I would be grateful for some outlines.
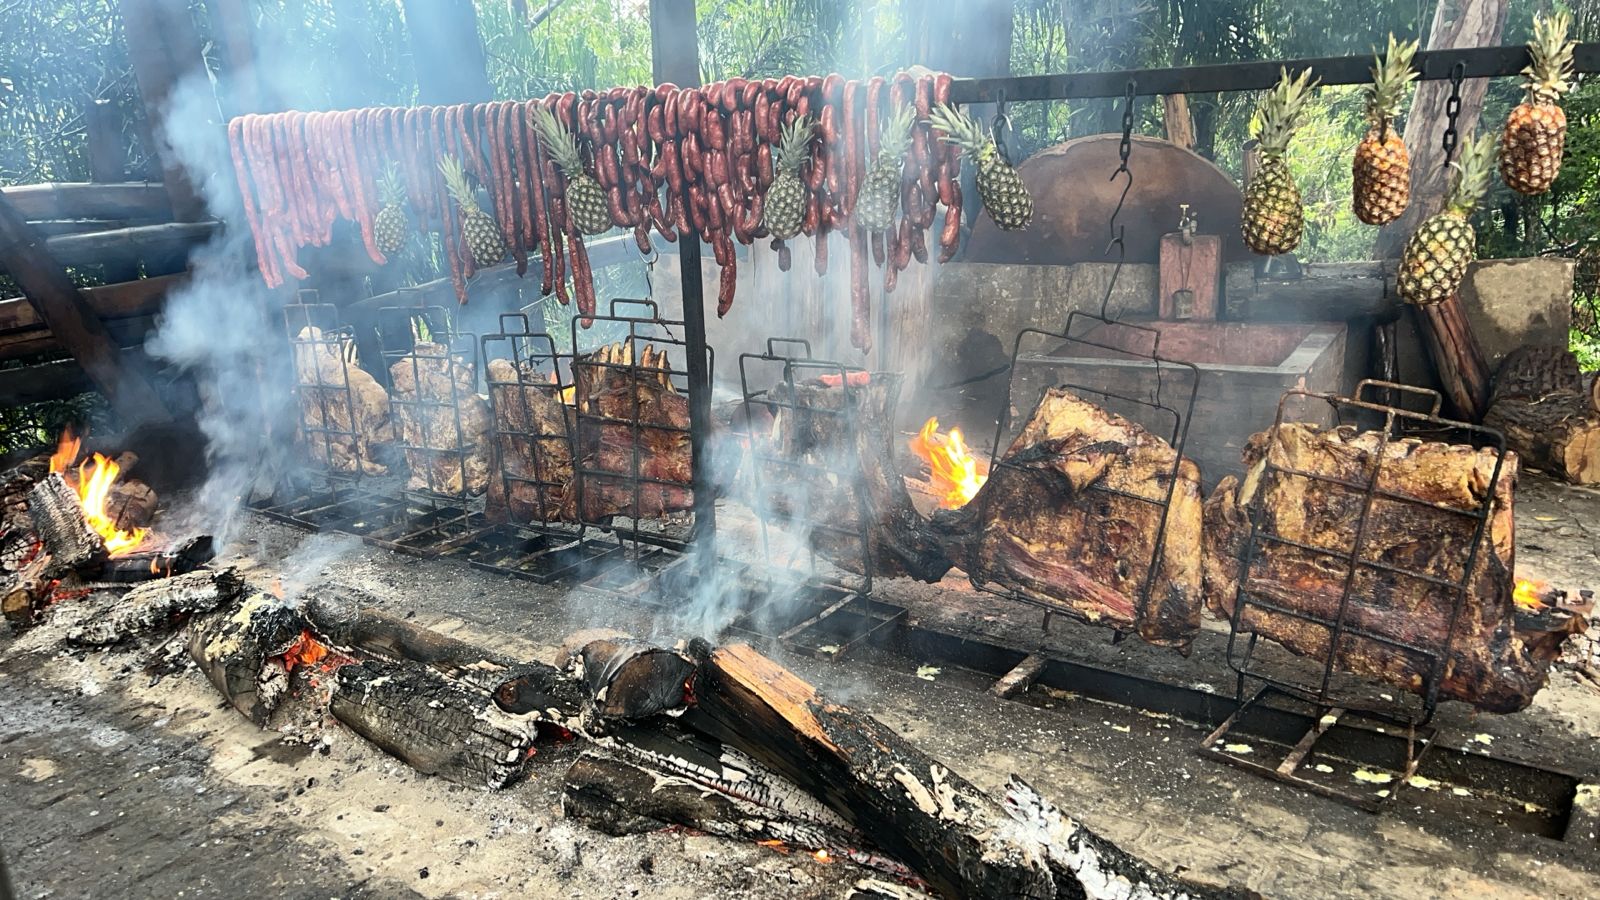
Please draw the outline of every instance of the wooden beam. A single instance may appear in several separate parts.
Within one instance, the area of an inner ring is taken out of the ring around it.
[[[0,196],[13,205],[22,217],[29,221],[58,219],[170,220],[172,208],[163,185],[133,182],[107,183],[79,183],[52,183],[0,188]]]
[[[10,406],[63,399],[94,390],[95,385],[75,361],[63,360],[44,364],[0,370],[0,403]]]
[[[43,241],[4,198],[0,196],[0,266],[8,272],[63,347],[69,350],[127,425],[148,421],[170,421],[171,417],[153,386],[128,361],[110,336],[85,295],[73,284],[65,269],[51,255]]]
[[[97,286],[81,289],[92,308],[102,319],[128,318],[149,315],[158,311],[167,293],[186,282],[188,274],[176,274],[143,279],[117,284]],[[27,300],[21,297],[0,300],[0,333],[28,330],[45,327],[44,320]]]
[[[207,242],[222,229],[220,223],[212,221],[136,226],[109,231],[62,235],[46,239],[47,250],[61,265],[74,266],[98,265],[113,262],[147,262],[147,271],[159,268],[158,274],[166,275],[186,268],[190,251]]]
[[[61,344],[47,328],[42,327],[0,335],[0,360],[23,359],[61,349]],[[145,338],[156,327],[158,319],[155,315],[110,320],[106,324],[109,335],[118,346],[126,349],[142,346]]]
[[[178,85],[186,78],[204,78],[204,60],[201,43],[186,0],[119,0],[130,59],[155,140],[152,154],[159,159],[174,218],[182,222],[198,221],[207,215],[204,200],[189,179],[184,166],[167,144],[165,134],[171,98]]]

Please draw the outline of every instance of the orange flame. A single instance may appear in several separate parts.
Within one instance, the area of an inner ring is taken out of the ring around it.
[[[771,839],[755,842],[760,846],[767,847],[784,854],[790,853],[790,849],[784,841],[780,839]]]
[[[112,486],[120,473],[120,465],[96,452],[91,461],[84,461],[78,468],[77,491],[86,521],[103,539],[110,554],[116,556],[130,552],[140,546],[149,532],[149,528],[135,528],[130,531],[119,530],[115,522],[107,513],[107,504]]]
[[[930,417],[909,444],[911,451],[928,464],[930,469],[929,490],[943,508],[959,508],[971,500],[988,478],[988,465],[972,455],[959,428],[953,428],[945,435],[939,434],[937,417]]]
[[[1546,604],[1540,599],[1540,595],[1546,592],[1547,586],[1544,582],[1521,579],[1517,579],[1512,596],[1514,603],[1518,606],[1531,611],[1536,611],[1544,608]]]
[[[308,630],[303,630],[292,645],[283,655],[284,665],[286,672],[292,672],[295,667],[314,665],[329,655],[329,649],[317,640]]]
[[[826,849],[819,849],[813,853],[814,858],[820,862],[824,863],[828,863],[832,861],[832,857]]]
[[[50,466],[49,471],[53,473],[65,473],[77,459],[81,448],[81,440],[69,426],[63,432],[59,440],[57,449],[50,459]]]

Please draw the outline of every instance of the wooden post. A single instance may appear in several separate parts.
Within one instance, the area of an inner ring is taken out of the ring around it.
[[[188,4],[179,0],[120,0],[130,57],[153,137],[152,153],[159,161],[176,221],[184,222],[199,221],[207,216],[205,203],[189,179],[181,161],[175,157],[166,140],[165,128],[172,95],[178,84],[187,77],[202,77],[204,61],[200,42],[189,13]]]
[[[69,350],[127,425],[143,422],[169,422],[171,418],[160,397],[142,373],[132,370],[89,302],[47,250],[43,239],[4,198],[0,195],[0,267],[7,271],[63,347]]]
[[[1187,96],[1183,94],[1171,94],[1162,96],[1164,125],[1167,141],[1192,151],[1196,147],[1194,122],[1190,112]]]
[[[467,0],[401,0],[409,34],[419,91],[418,102],[422,105],[441,105],[484,102],[493,99],[493,92],[487,80],[484,51],[473,4]]]
[[[701,237],[697,233],[687,233],[678,242],[682,300],[686,344],[694,513],[694,541],[700,545],[702,558],[709,564],[716,559],[711,543],[715,530],[715,491],[710,474],[707,439],[712,427],[710,401],[712,372],[704,351],[706,339]],[[651,0],[649,11],[651,25],[653,78],[658,84],[670,82],[684,88],[700,85],[696,7],[694,0]]]
[[[261,112],[279,107],[274,98],[270,97],[256,70],[255,32],[250,6],[245,0],[206,0],[206,7],[211,20],[213,37],[224,65],[225,95],[230,102],[224,106],[224,114],[230,117],[254,112]]]
[[[94,99],[86,108],[87,149],[92,183],[114,183],[126,180],[127,154],[122,138],[122,122],[118,110],[107,99]]]

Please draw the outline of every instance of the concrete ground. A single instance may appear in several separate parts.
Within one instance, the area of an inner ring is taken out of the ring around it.
[[[614,839],[562,820],[558,806],[560,776],[573,748],[547,753],[528,782],[497,794],[464,789],[418,775],[335,726],[318,747],[297,746],[247,723],[194,670],[154,680],[134,653],[33,653],[29,640],[0,637],[0,841],[21,898],[631,897],[674,898],[842,897],[860,873],[847,865],[676,831]],[[1009,773],[1021,773],[1065,810],[1145,860],[1204,881],[1249,887],[1269,897],[1593,897],[1600,872],[1600,843],[1559,841],[1478,820],[1455,822],[1401,796],[1378,816],[1195,755],[1205,729],[1179,719],[1100,703],[1069,693],[1036,691],[1021,703],[986,695],[987,679],[947,661],[868,652],[829,663],[779,650],[775,656],[834,697],[875,716],[982,787],[997,791]],[[283,578],[288,588],[326,576],[379,594],[388,609],[430,627],[507,652],[545,658],[572,629],[603,625],[665,637],[654,611],[626,599],[517,581],[444,562],[418,561],[339,538],[315,537],[258,519],[232,553],[259,579]],[[1036,612],[969,591],[893,582],[881,592],[923,626],[981,634],[993,642],[1051,653],[1178,683],[1231,690],[1222,630],[1209,625],[1188,660],[1129,640],[1113,646],[1099,630],[1062,624],[1043,636]],[[1600,691],[1562,667],[1529,710],[1508,717],[1476,716],[1455,704],[1440,711],[1441,741],[1580,773],[1600,771]],[[1593,585],[1600,555],[1600,494],[1528,478],[1518,496],[1519,573],[1574,587]]]

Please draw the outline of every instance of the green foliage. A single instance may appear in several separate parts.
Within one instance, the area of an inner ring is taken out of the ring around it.
[[[1595,372],[1600,369],[1600,337],[1573,327],[1570,332],[1569,346],[1576,357],[1580,370],[1584,372]]]

